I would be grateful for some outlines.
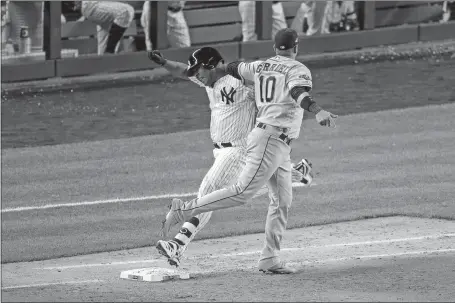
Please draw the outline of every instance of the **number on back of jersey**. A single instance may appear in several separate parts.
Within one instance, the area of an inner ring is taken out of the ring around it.
[[[273,76],[266,76],[262,75],[259,77],[260,85],[260,101],[263,102],[270,102],[274,99],[275,93],[276,78]]]

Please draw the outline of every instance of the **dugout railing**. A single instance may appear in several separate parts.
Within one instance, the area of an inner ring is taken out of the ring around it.
[[[455,38],[455,23],[412,24],[426,19],[426,14],[431,14],[427,6],[433,2],[407,1],[360,1],[358,14],[361,30],[359,31],[307,37],[301,37],[301,53],[317,53],[349,50],[381,45],[398,44],[419,41],[441,40]],[[89,53],[93,52],[94,42],[94,25],[89,23],[81,24],[70,23],[62,26],[60,18],[61,12],[61,3],[56,1],[45,1],[44,18],[44,35],[43,48],[46,60],[33,61],[24,63],[2,64],[2,82],[26,81],[59,77],[66,77],[149,69],[156,68],[155,64],[149,61],[144,51],[123,53],[112,55],[84,55],[74,58],[62,58],[62,49],[74,46],[81,41],[73,42],[69,37],[79,35],[82,30],[91,42],[82,47],[92,48]],[[239,33],[241,25],[239,17],[229,19],[219,17],[230,15],[237,9],[235,2],[223,2],[223,5],[194,5],[185,11],[194,46],[187,48],[174,49],[168,48],[166,28],[167,2],[154,0],[151,19],[152,40],[157,49],[161,49],[168,58],[186,62],[189,52],[205,44],[214,44],[228,60],[261,58],[273,54],[271,36],[271,1],[256,2],[256,30],[259,41],[249,42],[234,42],[232,38]],[[288,24],[292,20],[299,5],[297,1],[282,2]],[[135,24],[128,30],[127,34],[135,36],[138,32]],[[210,18],[201,18],[208,13],[212,14]]]

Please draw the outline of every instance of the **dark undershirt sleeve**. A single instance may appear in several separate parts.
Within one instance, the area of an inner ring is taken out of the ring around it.
[[[228,64],[226,70],[228,74],[240,80],[243,80],[238,71],[238,67],[241,62],[242,61],[236,61]]]
[[[316,114],[322,110],[322,109],[313,99],[310,95],[307,95],[301,100],[300,105],[303,109]],[[293,99],[297,102],[298,101],[300,96],[304,93],[308,93],[311,89],[310,87],[302,86],[296,86],[291,89],[291,95]]]
[[[296,86],[292,88],[290,93],[291,93],[292,98],[296,101],[297,101],[299,96],[303,93],[305,92],[309,92],[310,90],[310,88],[305,86]]]

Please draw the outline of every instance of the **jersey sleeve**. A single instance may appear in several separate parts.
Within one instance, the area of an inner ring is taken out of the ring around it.
[[[238,67],[238,72],[244,84],[250,84],[254,82],[254,75],[256,71],[258,66],[263,62],[261,61],[256,61],[248,63],[244,62],[241,62]]]
[[[303,66],[298,66],[293,68],[288,72],[287,79],[287,86],[289,90],[290,91],[294,87],[299,86],[303,86],[307,87],[312,88],[312,78],[311,73],[307,67]]]

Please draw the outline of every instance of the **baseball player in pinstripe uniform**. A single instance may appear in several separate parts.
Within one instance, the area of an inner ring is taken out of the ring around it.
[[[75,7],[81,6],[80,9],[83,16],[87,19],[97,24],[98,55],[106,53],[116,53],[119,49],[121,39],[133,20],[134,18],[134,9],[130,4],[113,1],[82,1],[81,4],[75,1]]]
[[[279,31],[276,35],[274,41],[275,56],[266,60],[249,63],[237,62],[215,69],[214,74],[220,73],[219,76],[229,74],[245,83],[250,82],[255,84],[255,99],[258,110],[256,127],[249,133],[248,140],[246,163],[235,184],[187,202],[175,198],[172,202],[164,223],[165,228],[184,221],[189,218],[208,212],[246,204],[261,187],[267,184],[271,201],[268,211],[265,228],[265,243],[257,266],[260,271],[278,274],[287,274],[297,272],[279,259],[278,255],[280,248],[280,243],[287,224],[289,211],[292,202],[291,163],[290,158],[291,142],[299,136],[304,109],[314,113],[319,124],[335,128],[334,120],[337,116],[322,109],[318,104],[314,102],[309,93],[312,88],[312,80],[310,71],[305,65],[295,60],[298,50],[298,34],[293,30],[288,28]]]
[[[238,7],[242,22],[242,42],[251,41],[257,41],[255,13],[256,14],[256,1],[238,1]],[[283,7],[280,1],[273,1],[272,6],[272,31],[271,33],[272,39],[276,34],[279,30],[287,27],[286,18],[283,9]]]
[[[244,85],[242,81],[230,75],[225,75],[217,78],[211,71],[223,62],[223,58],[216,49],[209,47],[204,47],[195,51],[189,58],[188,65],[178,62],[166,60],[159,51],[153,51],[149,53],[149,58],[169,70],[173,75],[188,79],[205,88],[210,102],[211,114],[210,134],[215,146],[213,152],[215,161],[201,183],[198,193],[199,198],[221,188],[234,184],[245,164],[247,139],[248,134],[254,127],[257,110],[254,100],[254,93],[251,87]],[[208,222],[211,216],[212,212],[206,212],[190,217],[184,221],[179,233],[171,240],[167,241],[162,240],[158,241],[157,246],[158,251],[167,258],[171,265],[179,266],[182,255],[189,243],[195,236]],[[293,175],[296,182],[302,182],[308,185],[312,182],[311,165],[304,159],[293,167]],[[172,225],[163,226],[161,236],[166,237]]]
[[[168,40],[170,47],[188,47],[191,45],[191,41],[188,26],[184,14],[183,9],[186,1],[168,1],[167,20],[167,32]],[[146,47],[147,51],[151,51],[154,48],[152,44],[151,37],[150,29],[151,15],[151,5],[150,1],[144,1],[141,17],[141,26],[143,27],[146,39]]]

